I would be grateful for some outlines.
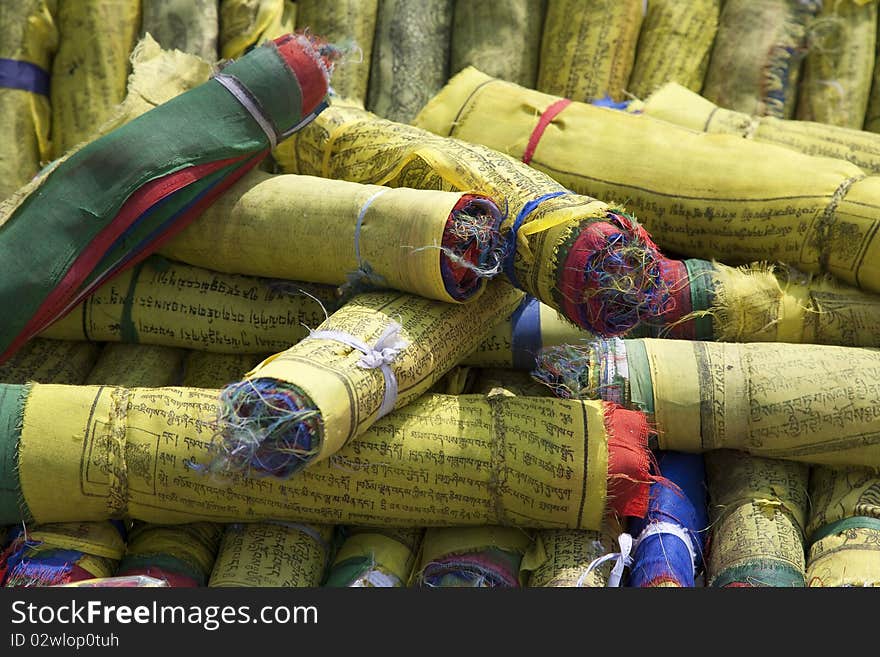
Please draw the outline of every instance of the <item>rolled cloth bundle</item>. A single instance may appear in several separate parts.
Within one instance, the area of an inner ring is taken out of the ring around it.
[[[179,382],[185,350],[149,345],[108,344],[104,348],[100,356],[85,381],[86,385],[145,387],[149,388],[173,385]]]
[[[517,588],[521,586],[520,567],[524,554],[533,540],[531,534],[516,528],[487,526],[483,527],[464,527],[430,528],[426,531],[421,550],[420,564],[414,576],[414,585],[424,588],[445,587],[500,587]]]
[[[804,587],[804,529],[809,501],[807,490],[809,467],[798,463],[752,457],[740,452],[720,450],[705,455],[710,499],[710,514],[712,529],[706,565],[708,587]]]
[[[648,512],[645,517],[632,520],[628,528],[633,540],[629,586],[642,588],[653,587],[694,587],[696,577],[702,570],[705,532],[709,524],[706,503],[705,471],[702,456],[666,451],[657,456],[658,468],[666,481],[652,484]]]
[[[456,302],[474,299],[482,290],[487,279],[499,272],[502,249],[498,232],[503,214],[494,201],[480,194],[381,187],[308,176],[286,175],[275,176],[255,170],[234,186],[198,219],[162,248],[164,254],[174,259],[220,271],[359,288],[369,286],[396,289],[443,301]]]
[[[140,575],[166,581],[170,587],[194,587],[205,586],[211,573],[224,529],[222,525],[211,523],[195,523],[173,526],[167,526],[139,523],[131,530],[124,555],[116,571],[116,576],[131,576]]]
[[[344,528],[344,540],[336,554],[324,585],[328,587],[406,587],[413,570],[424,532],[422,529],[403,529],[395,530],[360,527]]]
[[[552,396],[548,389],[537,382],[525,371],[495,368],[484,368],[482,369],[471,369],[474,374],[470,392],[474,394],[485,394],[496,393],[526,396]]]
[[[802,120],[813,121],[860,130],[865,120],[874,70],[878,11],[877,0],[824,0],[815,19],[808,24],[807,52],[797,107],[797,117]]]
[[[880,586],[880,483],[880,476],[873,470],[862,468],[838,469],[816,467],[811,474],[809,491],[812,504],[807,533],[810,545],[807,563],[807,585],[811,587]]]
[[[218,59],[218,37],[219,27],[218,0],[142,0],[142,12],[141,33],[150,33],[163,48],[179,50],[199,56],[212,63]]]
[[[725,109],[675,83],[670,83],[660,88],[643,102],[632,102],[629,107],[630,111],[642,112],[649,116],[693,130],[712,134],[717,133],[731,134],[746,139],[780,145],[807,155],[833,158],[847,161],[874,175],[880,173],[880,136],[868,132],[819,123],[754,116]]]
[[[758,456],[832,465],[857,465],[880,467],[880,408],[875,401],[880,389],[876,382],[880,366],[880,350],[848,347],[770,343],[719,343],[648,339],[614,340],[544,349],[535,377],[549,385],[559,397],[580,399],[599,398],[650,413],[656,428],[659,448],[693,453],[722,449],[737,449]]]
[[[220,0],[219,9],[219,38],[220,54],[222,59],[237,59],[262,42],[275,39],[294,30],[296,22],[296,4],[291,0]]]
[[[733,342],[780,342],[869,347],[880,347],[880,297],[839,283],[829,276],[808,276],[784,266],[753,265],[733,268],[714,262],[688,260],[683,262],[667,261],[664,273],[676,302],[665,314],[628,332],[627,337],[655,337]],[[471,366],[534,369],[542,347],[582,343],[596,337],[573,325],[551,308],[527,296],[509,319],[499,324],[464,362]]]
[[[109,341],[195,349],[219,353],[253,354],[274,352],[285,349],[308,334],[308,327],[317,325],[324,319],[326,309],[334,310],[338,303],[334,290],[326,287],[220,273],[153,256],[103,284],[64,317],[48,326],[40,335],[54,339]]]
[[[53,61],[51,81],[52,115],[51,127],[53,158],[58,158],[77,145],[90,139],[96,128],[112,117],[116,106],[124,99],[129,71],[129,57],[135,45],[141,22],[141,0],[59,0],[58,5],[58,27],[61,36],[57,53]]]
[[[527,586],[532,587],[576,587],[599,588],[607,586],[614,565],[611,560],[601,561],[602,557],[616,550],[616,538],[621,532],[619,525],[611,519],[609,526],[600,531],[590,530],[570,530],[548,529],[535,532],[534,540],[525,553],[521,565],[523,576],[528,575]]]
[[[252,52],[227,67],[213,79],[161,105],[78,150],[0,208],[0,245],[7,254],[0,263],[0,302],[12,309],[0,330],[0,362],[23,343],[66,312],[104,280],[140,261],[183,227],[235,181],[259,162],[274,144],[309,121],[323,106],[333,53],[301,36],[288,35]],[[32,240],[34,227],[39,226],[44,239]]]
[[[0,116],[3,120],[0,135],[0,201],[5,199],[36,175],[42,162],[50,160],[50,105],[49,100],[51,60],[58,45],[57,4],[56,0],[23,0],[16,2],[0,3]]]
[[[454,0],[424,0],[416,3],[405,0],[379,0],[370,74],[367,107],[382,117],[403,123],[409,122],[429,98],[441,88],[448,78],[449,52]]]
[[[436,133],[473,141],[519,156],[534,139],[536,122],[546,127],[530,162],[576,192],[607,198],[621,197],[645,224],[661,247],[688,257],[722,259],[729,264],[778,260],[808,273],[827,272],[852,285],[880,292],[880,240],[875,229],[880,221],[880,179],[847,162],[803,155],[788,149],[726,135],[707,136],[647,117],[579,103],[566,104],[562,100],[486,76],[471,68],[457,75],[425,108],[415,123]]]
[[[602,335],[617,334],[664,311],[669,296],[660,281],[659,255],[646,232],[624,211],[591,198],[573,194],[543,174],[493,150],[451,139],[443,139],[419,129],[377,118],[359,108],[334,104],[313,126],[274,152],[284,168],[289,172],[391,186],[480,192],[507,202],[507,218],[502,224],[502,237],[507,243],[503,271],[513,284],[559,310],[577,324]]]
[[[297,30],[307,30],[343,47],[354,49],[359,56],[352,54],[338,66],[333,75],[332,88],[338,96],[357,99],[362,103],[366,101],[372,56],[373,43],[379,0],[297,0]]]
[[[182,385],[186,387],[199,388],[217,388],[239,380],[243,374],[251,369],[268,356],[260,357],[250,354],[221,354],[193,351],[187,354],[184,360],[183,367]]]
[[[220,394],[222,434],[216,444],[216,456],[206,467],[211,471],[227,473],[246,472],[285,478],[310,463],[326,459],[393,409],[402,407],[425,392],[483,338],[483,326],[513,310],[521,295],[500,281],[487,289],[480,304],[462,306],[438,302],[400,293],[373,293],[358,295],[310,333],[307,338],[286,351],[275,354],[249,372],[244,380],[226,386]]]
[[[233,524],[226,527],[208,586],[215,587],[315,587],[322,583],[330,554],[330,545],[333,535],[333,528],[329,526],[270,522],[243,524]]]
[[[635,57],[637,43],[646,7],[644,0],[547,0],[547,4],[540,50],[540,63],[536,88],[544,92],[580,101],[590,101],[608,96],[615,101],[623,100]]]
[[[723,107],[750,114],[788,118],[793,116],[796,102],[800,67],[807,48],[807,30],[811,20],[822,5],[822,0],[725,0],[703,90],[706,97]]]
[[[509,0],[504,3],[484,3],[467,0],[455,0],[451,47],[450,72],[454,74],[468,66],[474,66],[492,75],[534,89],[537,78],[542,30],[546,0]]]
[[[721,0],[650,0],[647,4],[647,10],[639,35],[635,61],[626,87],[628,92],[640,98],[646,97],[662,85],[674,81],[689,89],[699,92],[702,87],[719,19]],[[493,73],[475,63],[477,68],[491,74]]]
[[[125,550],[125,528],[120,521],[103,521],[105,522],[57,523],[44,524],[31,528],[17,527],[10,543],[0,557],[0,585],[7,587],[36,587],[53,586],[112,575]]]
[[[606,513],[640,516],[646,512],[651,479],[647,450],[648,430],[645,415],[600,402],[532,397],[426,395],[379,421],[331,458],[307,468],[288,482],[246,475],[215,480],[192,468],[212,459],[211,437],[220,429],[218,391],[183,388],[140,389],[37,385],[0,387],[0,452],[8,456],[0,460],[0,524],[12,524],[28,518],[40,522],[128,517],[163,524],[204,521],[223,522],[277,520],[401,527],[507,525],[540,528],[601,529]]]
[[[83,342],[62,340],[50,340],[38,338],[30,342],[14,356],[0,366],[0,382],[4,383],[23,384],[31,381],[72,385],[84,382],[98,358],[101,351],[101,345]]]

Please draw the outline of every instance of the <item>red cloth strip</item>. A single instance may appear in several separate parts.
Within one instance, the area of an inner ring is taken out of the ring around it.
[[[531,161],[533,156],[539,142],[545,130],[555,117],[565,109],[572,101],[568,99],[560,99],[549,105],[541,115],[538,122],[531,135],[524,153],[521,160],[528,165]]]
[[[605,424],[608,444],[608,462],[607,507],[615,512],[621,517],[629,516],[644,517],[648,511],[650,488],[655,481],[663,481],[660,477],[651,474],[653,457],[648,446],[648,438],[650,430],[645,414],[637,411],[631,411],[610,403],[603,403]]]

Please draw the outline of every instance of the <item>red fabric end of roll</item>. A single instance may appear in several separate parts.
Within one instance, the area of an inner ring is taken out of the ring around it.
[[[200,586],[200,583],[195,579],[189,576],[157,567],[128,569],[124,571],[118,571],[115,576],[145,576],[166,581],[169,587],[174,588],[195,588]]]
[[[572,101],[568,99],[560,99],[549,105],[541,115],[537,124],[529,138],[527,145],[522,157],[522,161],[528,165],[531,161],[540,140],[547,127],[557,115],[563,111]]]
[[[576,319],[579,326],[586,329],[602,322],[594,322],[596,311],[588,308],[584,292],[586,285],[585,275],[588,261],[592,255],[605,247],[608,236],[622,232],[619,228],[607,222],[596,222],[587,226],[576,239],[566,256],[563,266],[562,277],[559,283],[562,299],[562,313],[569,318]]]
[[[66,315],[89,291],[77,296],[74,291],[92,272],[114,242],[149,208],[175,192],[224,167],[246,159],[248,155],[236,157],[187,168],[147,183],[133,193],[125,202],[116,216],[77,258],[57,286],[44,301],[34,316],[0,357],[0,364],[10,357],[24,344],[54,321]],[[150,255],[163,243],[182,230],[237,180],[260,162],[266,151],[254,157],[253,163],[243,167],[219,183],[195,205],[180,216],[166,232],[143,249],[139,255],[117,271],[114,275],[138,263]]]
[[[668,290],[670,299],[668,310],[659,316],[655,321],[661,328],[670,327],[662,332],[662,337],[691,340],[696,340],[696,326],[693,320],[678,323],[674,326],[670,326],[693,311],[689,277],[684,261],[661,258],[660,263],[661,277]]]
[[[608,438],[608,508],[621,517],[630,516],[643,517],[648,513],[650,485],[659,478],[651,474],[653,458],[648,446],[648,439],[650,430],[647,418],[644,413],[628,410],[614,404],[603,403],[606,433]]]
[[[313,112],[327,95],[329,86],[329,82],[326,71],[319,60],[319,56],[311,46],[305,47],[303,43],[305,37],[298,37],[290,33],[274,40],[279,53],[292,71],[299,82],[302,98],[302,104],[300,118],[304,118]]]

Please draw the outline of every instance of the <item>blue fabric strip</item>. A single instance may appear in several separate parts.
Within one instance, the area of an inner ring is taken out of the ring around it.
[[[595,106],[618,110],[625,110],[629,107],[630,101],[615,102],[611,97],[606,95],[605,97],[594,100],[590,103]]]
[[[531,370],[537,366],[537,356],[542,347],[542,342],[540,318],[540,303],[535,297],[527,296],[514,312],[511,317],[512,331],[511,339],[512,357],[512,364],[514,369]]]
[[[543,202],[547,200],[571,193],[567,190],[563,190],[540,196],[526,203],[517,215],[512,227],[507,236],[507,251],[503,265],[503,271],[513,286],[519,289],[523,289],[514,272],[514,262],[516,253],[517,239],[517,233],[524,220]]]
[[[0,88],[9,88],[27,91],[48,97],[50,92],[50,77],[48,72],[33,63],[12,59],[0,58]]]
[[[644,539],[636,548],[629,584],[633,587],[645,587],[658,580],[675,581],[681,586],[694,587],[695,574],[702,566],[703,533],[708,526],[704,464],[702,455],[673,452],[658,452],[658,462],[661,475],[678,486],[680,491],[663,481],[652,484],[648,512],[645,518],[631,520],[628,532],[635,538],[651,523],[664,522],[678,525],[687,531],[691,537],[697,557],[696,564],[692,561],[688,549],[679,538],[671,534],[651,535]]]

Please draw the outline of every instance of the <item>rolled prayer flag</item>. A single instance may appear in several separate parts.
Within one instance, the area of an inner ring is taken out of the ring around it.
[[[296,22],[296,4],[291,0],[219,0],[219,38],[220,54],[222,59],[237,59],[264,41],[275,39],[294,30]]]
[[[84,382],[88,385],[147,387],[161,387],[179,383],[185,351],[178,349],[149,345],[107,344]]]
[[[213,79],[161,105],[74,152],[0,208],[0,243],[5,255],[0,265],[0,300],[10,310],[0,330],[0,362],[15,352],[24,342],[64,314],[109,277],[136,264],[182,228],[248,170],[254,167],[278,141],[301,127],[322,109],[332,56],[323,45],[290,34],[262,47],[224,68]],[[43,237],[34,241],[33,230],[39,224]]]
[[[379,419],[423,394],[481,340],[484,326],[514,309],[521,294],[499,281],[486,290],[481,303],[462,306],[443,303],[400,293],[372,293],[359,295],[337,311],[298,344],[263,361],[242,380],[224,387],[220,399],[222,429],[215,456],[207,470],[229,473],[252,471],[285,479],[308,464],[328,458]]]
[[[140,523],[131,530],[123,557],[116,571],[116,576],[145,576],[165,581],[169,587],[196,587],[205,586],[211,573],[224,529],[222,525],[211,523],[195,523],[173,526],[165,526]]]
[[[558,309],[577,324],[602,335],[619,334],[641,321],[664,311],[668,296],[659,281],[658,254],[650,238],[626,212],[591,198],[573,194],[544,175],[496,151],[452,139],[439,138],[416,128],[379,119],[359,108],[334,104],[313,126],[275,152],[285,171],[390,186],[480,192],[507,204],[507,217],[502,224],[502,239],[506,242],[503,272],[514,285]]]
[[[872,174],[880,173],[880,136],[870,132],[808,121],[799,121],[756,116],[723,108],[675,83],[670,83],[660,88],[642,102],[632,102],[629,107],[630,111],[642,112],[649,116],[693,130],[713,134],[729,134],[746,139],[783,146],[807,155],[833,158],[847,161]]]
[[[141,33],[150,33],[163,48],[179,50],[199,56],[209,62],[214,62],[218,59],[219,5],[218,0],[142,0],[142,12]]]
[[[703,90],[704,96],[723,107],[750,114],[780,118],[793,118],[796,102],[800,67],[807,50],[807,36],[808,26],[822,4],[822,0],[725,0]]]
[[[333,528],[328,526],[274,522],[229,525],[225,530],[208,586],[213,587],[316,587],[322,583],[330,554],[330,546],[333,535]]]
[[[453,78],[419,115],[417,124],[434,132],[484,144],[516,156],[532,150],[531,163],[574,191],[603,198],[621,198],[644,223],[659,246],[687,257],[721,259],[730,265],[776,260],[808,273],[830,273],[846,283],[876,292],[880,290],[880,240],[875,229],[880,222],[880,177],[870,176],[849,162],[809,156],[785,148],[728,135],[704,135],[652,118],[579,103],[564,104],[560,99],[491,78],[471,68]]]
[[[430,528],[426,531],[421,550],[420,564],[414,576],[414,585],[423,588],[448,587],[496,587],[517,588],[521,587],[520,570],[522,558],[532,541],[532,536],[520,528],[488,527],[470,527]]]
[[[639,34],[647,4],[642,0],[547,0],[547,4],[540,49],[540,64],[536,88],[544,92],[580,101],[589,101],[607,96],[616,101],[624,100],[624,92],[632,70]]]
[[[702,87],[718,25],[722,0],[649,0],[639,35],[635,60],[626,90],[637,98],[645,98],[662,85],[674,81],[698,93]],[[475,64],[478,68],[498,78],[490,71]]]
[[[468,66],[475,66],[491,75],[534,89],[537,79],[541,40],[546,0],[509,0],[503,3],[484,3],[467,0],[455,0],[450,59],[450,72],[454,74]]]
[[[537,531],[533,542],[527,550],[521,563],[521,570],[526,577],[528,587],[574,587],[601,588],[606,586],[616,561],[602,558],[616,550],[616,538],[621,532],[619,525],[612,519],[607,527],[600,531],[590,530],[568,530],[548,529]]]
[[[162,524],[275,520],[402,527],[499,525],[539,528],[600,529],[608,512],[630,517],[646,513],[651,479],[647,449],[648,428],[645,415],[600,402],[535,397],[426,395],[380,420],[330,458],[305,469],[289,482],[244,473],[225,479],[209,478],[192,466],[213,458],[211,438],[220,428],[218,391],[186,388],[118,388],[103,386],[33,386],[0,386],[0,481],[0,524],[16,524],[23,519],[45,522],[126,517]]]
[[[162,253],[173,259],[219,271],[346,286],[355,289],[371,287],[396,289],[447,302],[460,302],[475,299],[484,288],[486,280],[499,272],[503,253],[499,235],[502,212],[493,200],[479,194],[383,187],[308,176],[287,175],[275,176],[256,170],[235,185],[194,222],[162,248]]]
[[[372,56],[373,45],[379,0],[298,0],[296,4],[296,22],[298,30],[308,30],[312,33],[321,35],[325,39],[353,52],[339,64],[334,73],[332,81],[332,89],[338,96],[356,99],[362,103],[366,101]]]
[[[454,0],[422,0],[416,3],[405,0],[379,0],[372,54],[367,107],[380,116],[403,123],[411,121],[428,99],[442,87],[448,77],[450,40],[452,24]]]
[[[336,554],[324,586],[333,587],[371,588],[406,587],[411,577],[424,532],[422,529],[412,529],[386,530],[363,527],[342,528],[344,539]]]
[[[809,467],[798,463],[752,457],[740,452],[720,450],[705,455],[712,527],[706,563],[707,585],[711,587],[803,587],[805,563],[804,552],[804,529],[809,501],[807,490]]]
[[[186,355],[183,365],[183,374],[181,380],[182,386],[196,388],[218,388],[230,383],[240,380],[241,376],[269,356],[259,357],[248,354],[221,354],[193,351]]]
[[[0,116],[2,120],[0,137],[0,202],[5,199],[35,176],[43,163],[52,157],[49,140],[51,114],[49,97],[51,60],[58,46],[57,5],[56,0],[20,0],[16,2],[0,2]]]
[[[82,384],[95,364],[101,351],[101,345],[84,342],[61,340],[51,340],[38,338],[31,341],[11,358],[0,366],[0,383],[22,384],[32,381],[44,383],[70,384]]]
[[[709,524],[706,500],[705,470],[702,455],[665,451],[657,455],[658,469],[665,481],[652,483],[648,512],[645,517],[632,520],[627,528],[633,538],[632,559],[628,586],[641,588],[656,587],[695,587],[695,577],[702,571],[705,534]]]
[[[258,354],[281,351],[305,337],[311,327],[316,326],[340,304],[333,288],[221,273],[152,256],[100,286],[69,313],[46,328],[40,335],[56,339],[119,342],[201,350],[215,353]]]
[[[816,466],[811,473],[809,489],[811,505],[807,536],[810,544],[807,563],[807,586],[814,587],[880,586],[880,477],[875,470],[860,468],[836,469]]]
[[[657,431],[657,448],[695,453],[721,449],[738,449],[756,456],[800,461],[811,464],[880,466],[880,410],[874,401],[879,389],[875,378],[880,361],[880,350],[818,345],[792,345],[780,343],[719,343],[648,339],[614,340],[547,348],[534,375],[563,397],[578,399],[599,398],[650,413]]]
[[[474,371],[473,381],[469,392],[476,394],[507,394],[525,396],[548,396],[552,394],[548,389],[537,382],[525,371],[495,368],[482,368]]]
[[[108,577],[112,575],[125,550],[125,527],[118,521],[82,522],[50,523],[31,528],[20,526],[15,529],[11,541],[0,558],[0,585],[7,587],[45,587],[97,578]]]
[[[60,157],[76,146],[91,139],[96,129],[111,118],[117,105],[122,102],[126,94],[126,83],[130,70],[129,58],[134,48],[141,23],[141,0],[61,0],[58,4],[58,28],[60,36],[58,51],[53,60],[51,82],[52,115],[51,126],[53,160]],[[120,167],[115,160],[110,170]],[[152,128],[140,134],[152,134]],[[179,138],[177,131],[173,129],[174,137]],[[129,153],[130,158],[137,159],[136,155]],[[118,152],[121,162],[126,160]],[[94,185],[88,192],[94,193]],[[0,216],[0,227],[4,222]]]
[[[867,109],[874,70],[878,17],[877,0],[827,0],[821,3],[817,15],[807,26],[807,49],[802,78],[799,84],[799,98],[797,106],[797,118],[804,120],[861,130]]]

